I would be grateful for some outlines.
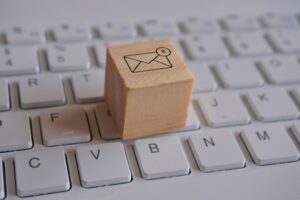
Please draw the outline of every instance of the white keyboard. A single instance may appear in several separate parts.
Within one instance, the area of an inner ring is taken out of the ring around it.
[[[196,194],[195,187],[202,191],[198,198],[213,199],[230,189],[231,183],[235,188],[243,179],[248,186],[237,188],[238,195],[226,195],[232,199],[241,199],[250,184],[256,186],[255,193],[260,190],[279,192],[283,188],[283,193],[292,192],[283,196],[272,197],[271,193],[253,194],[252,199],[300,199],[300,159],[300,16],[272,13],[253,17],[237,15],[225,16],[217,20],[192,17],[174,21],[149,19],[137,24],[126,22],[109,22],[93,27],[77,24],[57,24],[57,26],[41,27],[15,26],[1,29],[0,62],[0,159],[0,199],[38,199],[42,200],[59,199],[121,199],[119,194],[123,194],[123,199],[160,199],[155,195],[166,192],[175,194],[164,194],[162,199],[188,198],[194,200],[197,196],[187,194]],[[170,38],[177,46],[196,78],[193,99],[190,106],[188,120],[185,128],[169,134],[137,140],[122,141],[106,107],[104,100],[104,82],[106,47],[110,45],[147,40],[158,38]],[[288,182],[292,185],[280,185],[280,181]],[[145,196],[142,195],[144,190],[149,190]],[[182,189],[182,195],[175,191]]]

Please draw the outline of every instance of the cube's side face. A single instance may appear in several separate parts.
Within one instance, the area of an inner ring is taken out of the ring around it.
[[[122,132],[124,125],[124,117],[126,101],[127,101],[126,96],[126,90],[127,90],[123,81],[120,75],[119,75],[117,67],[115,66],[113,61],[111,55],[107,54],[106,68],[105,79],[105,99],[111,115],[114,120],[115,123],[119,130]]]
[[[127,101],[125,113],[125,117],[124,130],[121,136],[125,139],[128,139],[158,134],[182,128],[184,128],[188,114],[188,107],[190,103],[193,86],[193,81],[189,81],[156,87],[134,90],[130,90],[127,97]]]

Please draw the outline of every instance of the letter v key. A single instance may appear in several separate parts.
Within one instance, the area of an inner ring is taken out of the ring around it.
[[[97,153],[96,155],[91,149],[90,152],[95,159],[98,160],[100,155],[100,148],[99,150],[98,148]]]

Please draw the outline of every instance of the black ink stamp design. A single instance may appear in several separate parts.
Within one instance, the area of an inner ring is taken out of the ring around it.
[[[151,52],[136,54],[128,55],[124,56],[124,59],[128,66],[131,72],[135,73],[140,72],[150,71],[164,69],[172,68],[173,67],[168,57],[171,53],[171,52],[168,48],[164,47],[160,47],[155,50],[155,52]]]

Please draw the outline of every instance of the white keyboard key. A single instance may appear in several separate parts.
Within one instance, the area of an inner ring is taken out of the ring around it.
[[[52,44],[54,45],[49,45],[47,48],[47,54],[48,66],[50,70],[50,71],[57,72],[69,71],[78,70],[84,70],[90,68],[90,64],[89,57],[88,55],[86,46],[83,44]]]
[[[218,131],[206,132],[200,132],[191,136],[189,140],[189,143],[192,149],[195,158],[200,169],[206,172],[221,170],[225,170],[232,169],[241,168],[245,166],[245,160],[240,149],[231,132],[227,131],[223,131],[217,130]]]
[[[113,41],[105,41],[96,43],[95,50],[97,58],[98,64],[101,66],[99,67],[105,68],[106,62],[106,51],[108,46],[115,45],[119,45],[129,43],[132,41],[130,40],[115,40]]]
[[[76,155],[80,176],[82,186],[88,188],[90,187],[103,186],[115,184],[127,183],[131,181],[131,174],[126,155],[122,143],[117,142],[117,143],[100,144],[88,146],[79,147],[76,151]]]
[[[87,142],[91,140],[91,136],[87,119],[85,111],[81,108],[77,107],[78,108],[58,109],[47,111],[42,112],[40,118],[42,135],[44,145],[49,146],[63,145],[76,143]]]
[[[227,88],[233,89],[244,88],[258,87],[263,85],[264,81],[257,69],[254,62],[250,60],[229,60],[231,61],[220,62],[217,64],[216,69],[218,75],[221,80],[222,84]]]
[[[266,122],[282,120],[288,120],[295,119],[299,117],[299,112],[296,107],[293,103],[285,90],[279,89],[271,89],[269,90],[260,90],[252,91],[248,93],[247,98],[251,107],[255,113],[257,118],[262,121]]]
[[[8,81],[5,79],[0,79],[0,95],[1,93],[0,98],[0,111],[5,111],[10,109],[9,92]]]
[[[268,38],[270,41],[273,47],[276,51],[285,52],[289,53],[290,52],[299,52],[300,50],[300,38],[299,40],[300,30],[298,29],[284,29],[286,30],[281,30],[269,32],[268,34]]]
[[[28,28],[30,27],[12,27],[5,32],[6,40],[8,44],[12,44],[17,45],[22,44],[37,44],[46,42],[46,39],[44,33],[41,29],[34,27]]]
[[[91,31],[86,28],[86,27],[78,25],[72,25],[64,24],[60,26],[58,26],[53,28],[51,32],[54,40],[60,42],[71,42],[86,41],[91,39],[92,37]]]
[[[164,137],[162,138],[152,138],[136,140],[134,143],[134,148],[138,162],[143,178],[148,179],[153,179],[170,177],[177,176],[187,175],[190,170],[187,160],[185,156],[181,145],[177,137]]]
[[[79,73],[72,75],[72,83],[75,99],[77,103],[85,103],[96,102],[100,101],[104,99],[104,75],[105,75],[103,70],[99,70],[97,71],[85,72]]]
[[[241,33],[231,33],[226,36],[226,40],[228,41],[228,44],[234,55],[243,56],[253,56],[269,54],[273,51],[272,50],[265,39],[264,39],[262,34],[257,32],[245,32]]]
[[[65,104],[66,100],[62,83],[60,76],[56,75],[48,74],[36,76],[28,77],[24,77],[20,78],[19,85],[20,102],[22,107],[25,108],[48,107],[46,106],[56,106]]]
[[[98,105],[96,111],[96,115],[98,126],[100,130],[101,137],[104,139],[120,139],[121,137],[120,133],[115,124],[113,120],[105,103]]]
[[[0,76],[14,75],[31,74],[39,72],[38,54],[37,53],[36,49],[33,47],[20,46],[16,46],[6,47],[2,46],[1,48],[0,46]]]
[[[4,180],[4,176],[3,163],[1,157],[0,158],[0,199],[3,199],[5,196],[5,191]]]
[[[298,141],[299,145],[300,143],[300,122],[298,121],[299,122],[295,122],[295,123],[291,128],[295,136]]]
[[[132,38],[136,36],[136,31],[134,26],[130,24],[122,22],[107,22],[107,23],[99,25],[99,33],[101,38],[106,39],[125,39]]]
[[[267,13],[267,14],[261,17],[261,21],[264,26],[270,28],[283,28],[295,27],[298,25],[297,22],[296,18],[294,16],[290,15],[275,13]]]
[[[45,150],[29,152],[25,152],[15,155],[15,161],[16,187],[17,193],[20,197],[24,197],[45,194],[57,192],[61,192],[69,190],[71,186],[70,185],[67,166],[66,163],[66,158],[63,150],[54,148]]]
[[[299,87],[295,89],[293,89],[292,93],[295,98],[296,102],[297,100],[298,105],[300,105],[300,87]]]
[[[187,64],[189,67],[189,68],[193,74],[195,79],[194,90],[194,92],[205,92],[212,91],[217,89],[217,84],[213,76],[211,70],[210,72],[210,67],[206,64],[199,62],[189,61],[191,62],[187,62]]]
[[[205,116],[207,122],[209,126],[214,127],[218,127],[238,125],[244,125],[250,123],[251,119],[243,104],[242,103],[240,98],[236,95],[228,92],[229,93],[214,93],[202,94],[199,99],[199,103]]]
[[[181,22],[182,27],[186,33],[197,33],[208,32],[212,32],[220,30],[220,28],[218,25],[217,21],[216,21],[209,19],[203,19],[191,17]]]
[[[226,16],[222,21],[222,25],[223,25],[225,29],[230,30],[250,30],[257,29],[259,28],[259,24],[257,20],[256,22],[256,19],[251,17],[234,15],[228,15],[230,16]]]
[[[177,30],[176,24],[169,21],[160,21],[156,20],[152,19],[154,20],[148,20],[144,22],[140,25],[141,30],[143,35],[150,36],[169,36],[176,35],[178,32],[178,28]]]
[[[229,53],[225,47],[222,41],[220,36],[214,35],[203,35],[199,36],[194,36],[188,37],[184,39],[184,44],[187,52],[189,56],[190,57],[195,60],[214,59],[218,59],[225,58],[229,56]]]
[[[244,141],[254,161],[258,165],[263,165],[276,164],[280,163],[297,161],[299,158],[299,153],[297,149],[292,142],[284,128],[280,125],[263,125],[265,126],[253,127],[249,127],[244,130],[242,134],[242,138]]]
[[[299,83],[300,81],[300,65],[299,61],[296,57],[292,56],[284,56],[280,57],[275,57],[263,59],[259,64],[263,71],[266,75],[268,80],[272,83],[277,84],[288,84]]]
[[[27,113],[23,112],[15,112],[11,113],[4,113],[0,114],[0,152],[11,151],[27,149],[30,149],[33,145],[31,137],[31,128],[30,123],[29,116]]]

